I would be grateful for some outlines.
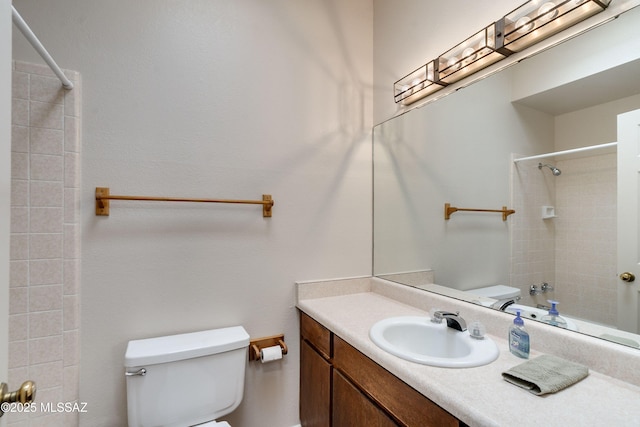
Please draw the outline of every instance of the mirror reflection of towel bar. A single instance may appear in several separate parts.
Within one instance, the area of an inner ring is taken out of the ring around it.
[[[502,218],[505,222],[508,216],[515,213],[515,210],[509,209],[504,205],[501,210],[480,209],[452,207],[449,203],[445,203],[444,208],[445,206],[445,211],[444,216],[445,220],[449,220],[451,215],[452,214],[459,211],[476,212],[483,212],[502,213]]]

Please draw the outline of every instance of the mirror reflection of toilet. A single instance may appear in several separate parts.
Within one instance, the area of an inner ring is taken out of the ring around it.
[[[503,285],[494,285],[485,287],[468,290],[467,292],[478,296],[492,299],[493,301],[483,305],[492,306],[504,310],[503,306],[514,303],[521,298],[521,290],[514,287]]]
[[[161,337],[129,341],[125,355],[125,368],[127,395],[128,427],[184,427],[188,426],[209,427],[229,427],[228,423],[215,420],[234,411],[242,401],[244,388],[245,368],[250,337],[242,326],[226,328]]]

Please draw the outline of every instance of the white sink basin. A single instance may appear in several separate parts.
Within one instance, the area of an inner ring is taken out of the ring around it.
[[[499,351],[495,343],[488,336],[481,340],[471,338],[468,331],[461,332],[448,327],[444,321],[440,324],[432,323],[430,317],[406,316],[388,318],[380,321],[373,325],[369,334],[371,339],[377,346],[390,353],[403,359],[422,364],[440,367],[459,368],[474,367],[488,364],[498,358]]]

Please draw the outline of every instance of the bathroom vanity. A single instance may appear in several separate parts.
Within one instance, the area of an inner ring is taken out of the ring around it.
[[[303,426],[355,425],[388,426],[501,426],[517,424],[521,426],[539,425],[543,416],[545,425],[640,425],[640,352],[601,340],[533,322],[526,323],[532,338],[531,358],[544,354],[551,354],[586,365],[591,371],[587,378],[560,392],[542,397],[536,396],[503,380],[501,373],[525,361],[512,355],[507,348],[506,332],[514,316],[501,312],[494,312],[457,300],[423,292],[401,285],[376,278],[353,279],[297,284],[297,306],[300,311],[301,359],[300,417]],[[480,320],[500,349],[498,360],[484,366],[457,369],[433,367],[403,360],[377,347],[369,338],[370,326],[383,319],[395,316],[427,316],[430,308],[458,311],[469,321]]]
[[[456,418],[357,350],[342,339],[304,313],[300,314],[301,343],[300,358],[301,368],[300,411],[302,426],[344,426],[348,425],[369,426],[448,426],[453,427],[464,426]]]

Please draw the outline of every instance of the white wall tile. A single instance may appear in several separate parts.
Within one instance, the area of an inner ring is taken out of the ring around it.
[[[29,353],[29,364],[37,364],[49,362],[54,362],[62,359],[63,351],[62,353],[63,346],[62,335],[41,338],[31,339],[28,341]],[[39,395],[40,401],[47,401],[42,392]]]
[[[29,232],[29,209],[26,207],[11,207],[11,228],[12,232],[19,233],[25,233]]]
[[[62,88],[60,80],[56,77],[51,77],[35,75],[31,75],[30,80],[30,84],[29,99],[32,101],[38,101],[47,103],[62,104],[64,101],[64,97],[65,89]]]
[[[29,276],[29,260],[22,260],[20,261],[10,261],[10,287],[23,287],[28,286]]]
[[[23,341],[29,339],[29,327],[28,314],[24,313],[25,314],[14,314],[9,316],[9,341]]]
[[[64,177],[64,164],[62,156],[57,156],[33,154],[30,157],[30,164],[31,168],[30,175],[31,179],[35,180],[58,181],[62,181]]]
[[[80,147],[79,140],[80,142],[79,131],[79,119],[76,117],[66,115],[64,119],[65,145],[65,151],[70,152],[80,152]]]
[[[29,178],[29,155],[26,153],[12,153],[11,163],[12,167],[11,175],[13,179],[20,179],[25,180]]]
[[[40,286],[29,286],[29,312],[47,311],[54,310],[60,310],[63,308],[62,285],[44,285]],[[18,290],[23,288],[14,288]]]
[[[29,313],[29,339],[44,337],[48,337],[58,335],[62,335],[63,327],[62,310],[53,310],[51,311],[33,312]]]
[[[62,155],[64,150],[64,139],[65,135],[64,131],[59,129],[37,128],[33,127],[30,131],[30,152],[33,153],[39,154]]]
[[[21,72],[12,72],[12,98],[25,99],[25,100],[29,99],[29,74]]]
[[[25,179],[13,179],[11,186],[11,206],[29,206],[29,181]]]
[[[33,260],[29,261],[30,275],[30,286],[42,285],[63,284],[63,263],[58,259],[46,260]]]
[[[30,233],[61,233],[63,230],[63,208],[47,207],[40,208],[32,207],[29,211],[30,215],[29,217]]]
[[[29,257],[29,235],[25,234],[11,233],[10,238],[10,260],[27,260]]]
[[[25,126],[12,125],[12,146],[12,152],[20,152],[29,153],[29,128]]]
[[[46,66],[14,62],[12,150],[12,221],[10,283],[10,380],[16,383],[11,388],[17,388],[24,379],[29,377],[38,383],[38,401],[60,402],[63,396],[76,399],[78,394],[79,332],[79,259],[63,260],[66,234],[68,249],[75,257],[79,246],[75,227],[79,227],[78,220],[80,207],[79,190],[73,186],[79,186],[79,159],[76,155],[80,150],[79,95],[77,89],[71,97],[62,89],[59,81]],[[21,415],[7,420],[9,426],[78,426],[78,414],[37,414],[30,416]],[[65,169],[65,150],[73,152]],[[64,190],[65,174],[71,188]],[[74,78],[79,79],[79,74],[70,72]]]
[[[29,237],[29,253],[31,259],[42,259],[63,258],[63,237],[61,233],[59,234],[31,234]]]
[[[63,105],[57,104],[29,101],[29,126],[36,127],[41,127],[55,129],[64,129],[64,114]],[[21,124],[23,122],[14,124]]]
[[[30,207],[64,207],[64,190],[63,183],[59,181],[31,181],[30,186],[31,191],[29,200],[30,200]]]
[[[27,100],[19,99],[13,99],[12,104],[12,124],[16,125],[25,126],[29,126],[29,103]]]

